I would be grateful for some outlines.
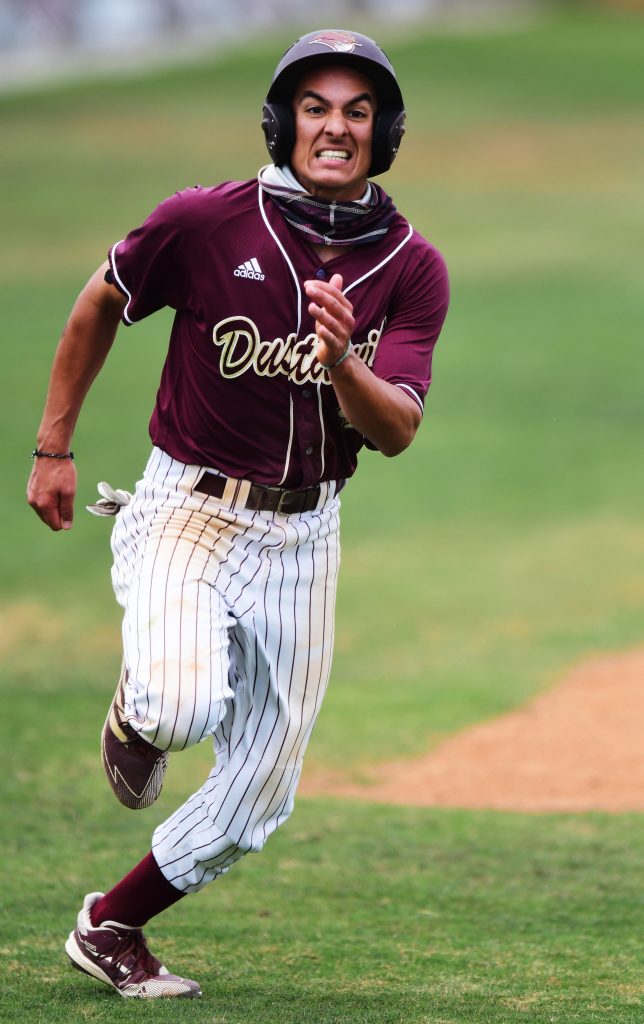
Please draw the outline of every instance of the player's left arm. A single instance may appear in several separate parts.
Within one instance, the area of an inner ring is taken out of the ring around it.
[[[422,419],[421,409],[411,396],[399,387],[377,377],[355,353],[351,352],[333,369],[333,364],[340,360],[347,349],[354,327],[353,308],[351,302],[342,292],[342,277],[335,273],[328,282],[314,280],[305,282],[305,290],[310,301],[309,312],[315,320],[318,339],[317,359],[323,364],[332,367],[328,372],[340,405],[349,422],[383,454],[390,457],[398,454],[411,444]]]

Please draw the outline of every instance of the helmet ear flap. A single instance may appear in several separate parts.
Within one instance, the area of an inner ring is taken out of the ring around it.
[[[264,134],[267,147],[271,159],[276,166],[289,163],[295,140],[295,129],[293,113],[288,105],[280,102],[268,102],[263,105],[261,127]]]
[[[372,160],[369,170],[369,176],[374,176],[388,170],[395,158],[405,131],[405,111],[394,108],[384,108],[377,115],[374,127],[374,133],[372,147]]]

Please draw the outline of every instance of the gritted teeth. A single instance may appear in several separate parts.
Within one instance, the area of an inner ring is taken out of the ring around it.
[[[348,152],[344,150],[326,149],[317,152],[317,156],[321,159],[327,159],[343,161],[349,160],[350,156]]]

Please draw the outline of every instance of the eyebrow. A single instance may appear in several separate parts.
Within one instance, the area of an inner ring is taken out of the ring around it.
[[[352,98],[345,103],[344,106],[351,106],[363,101],[369,101],[373,106],[374,98],[369,92],[364,92]],[[312,90],[306,90],[300,98],[300,102],[307,98],[312,98],[317,100],[328,106],[329,104],[329,100],[321,95]]]

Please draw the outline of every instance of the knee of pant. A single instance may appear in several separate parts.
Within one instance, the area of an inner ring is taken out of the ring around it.
[[[235,819],[227,826],[227,833],[233,840],[242,854],[259,852],[271,834],[287,820],[293,810],[295,790],[295,783],[287,786],[282,777],[282,786],[271,794],[267,800],[262,793],[258,800],[250,799],[245,807],[240,808],[240,821]]]
[[[225,863],[228,868],[246,855],[260,852],[270,836],[286,818],[288,814],[279,820],[266,819],[250,821],[242,833],[230,834],[230,832],[226,834],[226,839],[229,844],[226,851]],[[204,860],[210,860],[206,856]]]
[[[208,736],[212,730],[198,723],[182,721],[182,715],[176,720],[167,720],[155,721],[148,718],[139,730],[139,735],[154,747],[167,752],[180,751],[197,744]]]
[[[183,750],[200,742],[212,733],[225,713],[226,708],[223,701],[211,707],[208,714],[198,715],[191,701],[177,707],[161,708],[158,716],[151,708],[142,723],[138,717],[136,727],[141,737],[153,746],[168,752]]]
[[[226,713],[228,697],[232,697],[232,692],[226,684],[218,692],[209,686],[205,688],[199,686],[193,680],[172,671],[170,665],[160,685],[153,681],[126,701],[126,710],[141,737],[154,746],[165,751],[179,751],[198,743],[212,734]]]
[[[189,745],[186,741],[187,738],[184,732],[176,731],[167,723],[157,721],[148,717],[142,726],[138,726],[139,736],[148,743],[157,748],[164,751],[169,752],[173,750],[184,749]]]

